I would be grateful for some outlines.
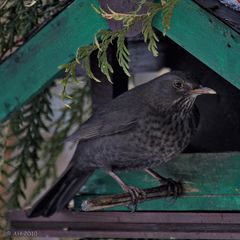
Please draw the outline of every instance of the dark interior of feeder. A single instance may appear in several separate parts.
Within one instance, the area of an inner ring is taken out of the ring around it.
[[[190,145],[186,150],[188,152],[217,152],[240,151],[240,108],[239,104],[240,98],[240,91],[234,86],[204,64],[185,50],[169,39],[165,38],[161,40],[166,44],[164,55],[165,55],[165,65],[173,70],[179,70],[189,72],[205,86],[212,88],[217,92],[217,96],[209,96],[205,95],[198,98],[197,99],[196,103],[200,112],[200,122],[196,134],[193,138]]]
[[[127,43],[131,56],[130,69],[133,75],[136,73],[158,71],[163,68],[169,68],[172,70],[178,70],[190,73],[193,77],[203,85],[212,88],[218,92],[216,96],[211,96],[205,95],[198,97],[196,103],[200,113],[200,120],[198,130],[192,140],[190,145],[184,151],[188,153],[202,152],[206,153],[211,152],[219,152],[240,151],[240,91],[235,87],[188,52],[168,38],[163,36],[158,32],[159,42],[158,44],[159,56],[154,58],[149,51],[141,36],[128,38]],[[101,84],[92,82],[93,102],[93,107],[95,108],[124,92],[128,90],[128,78],[124,73],[121,67],[119,67],[116,57],[116,43],[112,47],[109,51],[109,55],[114,71],[112,78],[114,84],[112,85],[105,81],[103,76],[98,68],[97,57],[93,54],[91,61],[93,70],[98,77],[103,80]]]

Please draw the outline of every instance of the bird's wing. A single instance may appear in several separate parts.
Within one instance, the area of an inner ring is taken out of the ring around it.
[[[112,135],[121,132],[129,130],[136,124],[137,120],[136,118],[126,118],[124,120],[122,115],[118,113],[115,112],[111,113],[105,114],[101,116],[97,116],[97,114],[93,116],[76,131],[65,140],[64,142],[68,141],[85,140],[102,136]]]
[[[142,109],[141,103],[134,98],[125,94],[124,96],[112,101],[110,104],[106,104],[102,109],[98,111],[88,120],[75,132],[67,138],[64,142],[68,141],[85,140],[98,137],[116,134],[117,133],[127,131],[131,129],[137,125],[138,119],[141,113]]]

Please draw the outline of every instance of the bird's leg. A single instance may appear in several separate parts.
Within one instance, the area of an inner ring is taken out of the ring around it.
[[[149,168],[147,168],[143,170],[154,178],[158,180],[161,184],[165,184],[168,185],[169,189],[170,192],[174,194],[174,197],[176,197],[182,194],[183,193],[183,189],[182,184],[180,181],[176,181],[170,178],[166,178],[160,175],[160,174],[153,170]]]
[[[131,211],[135,212],[137,205],[139,201],[140,200],[144,200],[146,197],[146,193],[142,190],[136,187],[127,185],[117,174],[112,171],[107,171],[108,174],[120,185],[124,192],[130,193],[132,202]],[[132,207],[133,205],[133,209]]]

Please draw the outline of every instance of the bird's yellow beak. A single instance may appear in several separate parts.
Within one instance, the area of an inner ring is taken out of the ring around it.
[[[218,93],[214,90],[210,88],[206,87],[199,86],[201,87],[194,89],[189,92],[194,95],[211,94],[216,94]]]

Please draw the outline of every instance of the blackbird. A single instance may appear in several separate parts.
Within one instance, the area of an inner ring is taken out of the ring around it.
[[[163,178],[151,168],[158,166],[170,160],[183,151],[186,146],[190,143],[190,139],[197,127],[199,115],[194,103],[197,96],[203,94],[217,94],[213,89],[207,88],[195,83],[182,72],[170,72],[124,93],[96,111],[75,133],[68,137],[67,141],[78,141],[78,145],[70,163],[54,185],[33,206],[27,214],[29,217],[46,216],[50,216],[55,212],[63,209],[86,181],[95,169],[103,169],[118,182],[123,190],[131,194],[134,204],[142,191],[136,187],[128,186],[114,171],[123,170],[142,169],[155,178],[161,181],[165,181],[171,184],[177,183],[172,180]]]

